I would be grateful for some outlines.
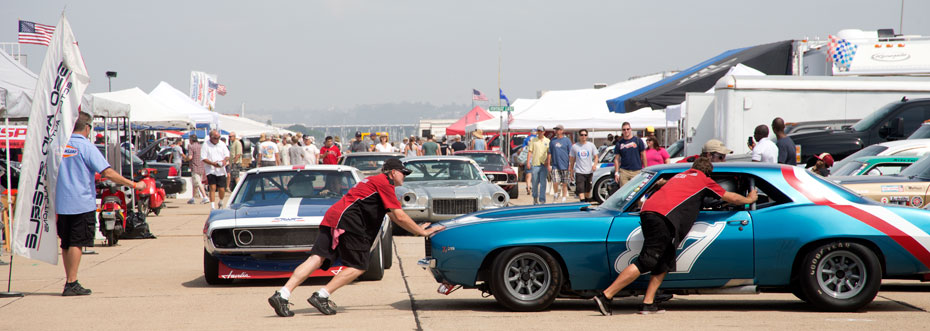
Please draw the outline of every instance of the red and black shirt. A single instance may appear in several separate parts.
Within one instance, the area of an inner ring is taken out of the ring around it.
[[[347,247],[351,249],[369,249],[364,245],[370,245],[376,237],[383,219],[389,209],[400,209],[401,206],[396,196],[394,187],[389,181],[385,174],[379,174],[363,179],[348,191],[346,195],[327,210],[320,225],[331,228],[333,232],[333,247],[339,242],[338,238],[345,232],[356,240],[346,240],[347,245],[360,247]]]
[[[664,215],[676,229],[677,236],[679,241],[689,232],[701,209],[703,197],[710,196],[720,198],[726,193],[724,189],[702,172],[694,169],[690,169],[672,177],[669,181],[650,197],[646,201],[640,211],[645,212],[654,212]]]

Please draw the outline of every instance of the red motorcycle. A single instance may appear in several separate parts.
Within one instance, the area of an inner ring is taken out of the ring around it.
[[[164,206],[164,202],[166,198],[166,194],[160,183],[151,176],[157,172],[157,170],[152,168],[144,168],[139,171],[138,181],[145,183],[146,187],[141,190],[135,190],[136,204],[136,208],[141,215],[148,215],[149,212],[153,212],[157,217]]]
[[[101,205],[99,209],[99,217],[100,221],[99,225],[99,229],[106,239],[106,246],[112,246],[116,244],[126,228],[126,198],[124,193],[120,191],[118,185],[110,181],[104,181],[101,185],[105,187],[101,190]]]

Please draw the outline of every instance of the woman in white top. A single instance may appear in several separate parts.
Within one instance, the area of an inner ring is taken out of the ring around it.
[[[380,143],[376,145],[375,146],[374,151],[379,152],[393,152],[394,150],[393,146],[389,143],[387,137],[385,136],[380,136]]]

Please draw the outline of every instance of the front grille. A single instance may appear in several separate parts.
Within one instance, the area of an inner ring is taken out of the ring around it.
[[[469,213],[477,211],[477,199],[437,199],[433,201],[433,213],[443,215],[457,215]]]
[[[234,236],[237,246],[242,247],[275,247],[298,246],[310,246],[314,243],[319,232],[319,228],[290,228],[261,228],[239,229],[234,229]]]

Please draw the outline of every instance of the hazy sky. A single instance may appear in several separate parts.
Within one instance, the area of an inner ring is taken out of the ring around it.
[[[826,36],[844,28],[899,30],[900,1],[851,0],[839,1],[784,0],[776,1],[501,1],[195,1],[60,1],[4,0],[0,10],[0,42],[16,41],[17,18],[55,25],[64,6],[92,77],[90,92],[107,91],[106,70],[118,71],[119,77],[113,80],[113,90],[138,86],[147,92],[163,80],[186,92],[191,69],[215,73],[230,92],[217,101],[220,112],[237,112],[241,102],[247,102],[247,111],[318,108],[392,102],[469,103],[472,87],[496,98],[498,74],[498,38],[503,39],[503,89],[510,98],[535,98],[537,90],[589,88],[595,82],[616,83],[630,76],[684,68],[729,49],[804,37]],[[930,1],[905,1],[904,33],[930,35],[930,20],[920,18],[930,11]],[[37,72],[45,54],[45,46],[23,45],[31,69]]]

